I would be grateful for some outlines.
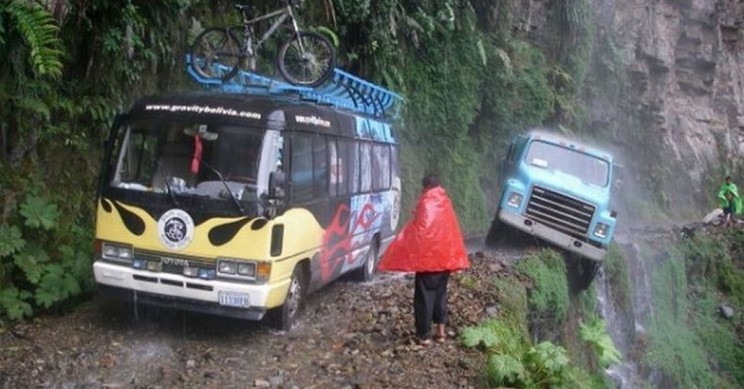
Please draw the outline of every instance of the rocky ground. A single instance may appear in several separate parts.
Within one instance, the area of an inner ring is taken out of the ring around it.
[[[472,269],[455,275],[450,284],[451,323],[448,342],[422,347],[413,342],[412,277],[400,275],[383,275],[369,283],[337,282],[310,297],[300,322],[290,332],[276,332],[262,324],[127,304],[96,298],[63,315],[41,317],[31,322],[0,330],[0,388],[49,387],[56,388],[351,388],[480,388],[485,386],[481,377],[482,354],[459,346],[456,335],[465,327],[479,323],[499,309],[490,281],[495,274],[508,271],[515,252],[477,252],[471,253]]]

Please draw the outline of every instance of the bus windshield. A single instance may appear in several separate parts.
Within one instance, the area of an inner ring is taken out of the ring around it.
[[[117,131],[111,158],[110,186],[127,190],[151,192],[182,196],[195,196],[233,201],[230,196],[239,201],[257,200],[258,195],[265,192],[270,170],[276,167],[281,158],[281,147],[275,132],[229,124],[189,122],[167,122],[147,120],[124,122]],[[268,137],[266,133],[272,133],[273,137]]]
[[[589,184],[604,187],[608,185],[609,181],[609,171],[610,165],[608,161],[577,150],[559,145],[538,140],[531,142],[525,156],[525,162],[531,165],[553,171],[559,171],[576,177]]]

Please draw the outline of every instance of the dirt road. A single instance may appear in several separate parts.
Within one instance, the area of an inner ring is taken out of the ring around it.
[[[446,343],[423,347],[413,343],[412,278],[400,275],[384,275],[369,283],[360,284],[341,280],[310,297],[298,325],[289,332],[275,332],[263,324],[128,304],[96,297],[64,315],[42,317],[0,332],[0,388],[252,388],[483,388],[480,353],[460,347],[456,334],[464,327],[478,323],[499,309],[490,281],[496,274],[505,270],[504,254],[471,254],[472,268],[453,277],[450,288],[451,324],[449,328],[451,337]]]

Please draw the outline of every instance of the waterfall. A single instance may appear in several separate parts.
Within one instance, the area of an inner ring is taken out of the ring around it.
[[[642,255],[639,245],[635,243],[619,243],[623,250],[623,256],[627,264],[629,278],[628,282],[631,288],[631,300],[628,307],[624,307],[612,290],[609,278],[603,270],[595,280],[599,307],[608,332],[616,347],[622,353],[622,362],[607,367],[606,372],[615,382],[618,389],[627,389],[643,387],[644,378],[640,374],[638,356],[633,353],[634,346],[639,339],[645,337],[645,327],[653,312],[651,293],[650,272]]]

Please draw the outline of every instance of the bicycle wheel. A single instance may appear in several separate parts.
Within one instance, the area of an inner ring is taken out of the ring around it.
[[[331,42],[324,36],[318,33],[301,31],[294,35],[283,44],[277,58],[279,72],[290,84],[314,87],[325,82],[333,73],[336,63],[336,51]]]
[[[239,40],[235,36],[231,30],[226,28],[211,28],[203,31],[195,40],[191,48],[191,65],[193,70],[200,76],[210,79],[221,79],[226,81],[234,76],[237,72],[242,58]]]

